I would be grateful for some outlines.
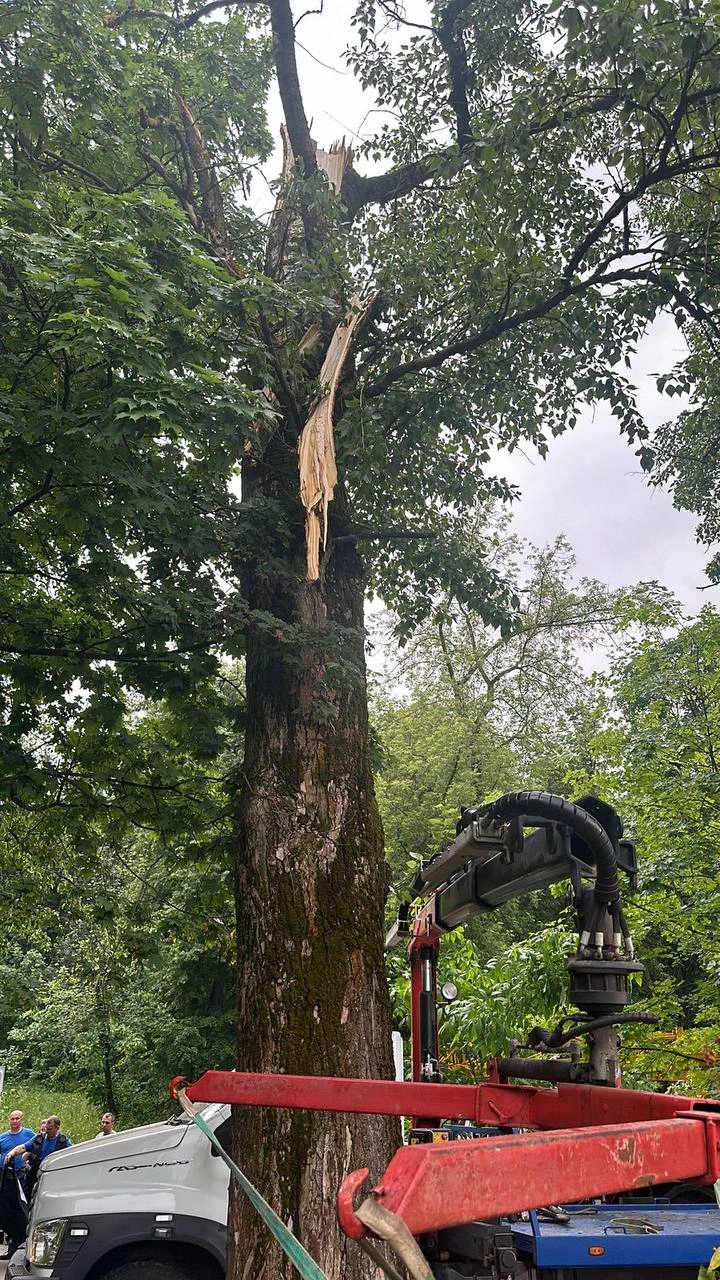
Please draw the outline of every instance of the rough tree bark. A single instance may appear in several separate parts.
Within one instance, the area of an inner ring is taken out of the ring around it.
[[[252,604],[303,628],[306,639],[300,653],[288,653],[287,643],[249,636],[247,663],[248,717],[236,881],[237,895],[239,1024],[238,1065],[240,1069],[371,1077],[391,1076],[391,1030],[382,954],[383,910],[386,888],[381,825],[375,802],[369,757],[363,642],[363,569],[351,543],[336,545],[321,582],[304,583],[305,556],[301,510],[298,505],[294,570],[283,583],[248,582]],[[236,1147],[244,1169],[283,1214],[331,1280],[351,1280],[370,1274],[367,1261],[357,1246],[341,1239],[334,1214],[335,1192],[347,1170],[365,1165],[378,1172],[398,1138],[393,1122],[376,1118],[246,1110],[236,1117]],[[294,1275],[244,1196],[231,1195],[228,1275],[245,1280],[267,1280]],[[335,626],[343,633],[343,674],[337,675]]]
[[[243,494],[268,496],[283,509],[291,535],[275,575],[251,563],[245,576],[249,609],[279,620],[277,636],[248,629],[246,667],[247,718],[243,778],[238,798],[239,836],[235,883],[237,905],[239,1069],[374,1078],[392,1076],[391,1023],[382,947],[387,876],[370,762],[363,621],[364,569],[353,540],[330,541],[316,581],[309,581],[305,513],[299,499],[297,443],[313,404],[288,404],[286,388],[273,388],[286,412],[261,458],[248,461]],[[243,1166],[325,1270],[328,1280],[359,1280],[376,1272],[360,1249],[340,1235],[335,1212],[335,1193],[348,1170],[367,1165],[376,1175],[385,1165],[400,1136],[396,1121],[375,1117],[245,1110],[236,1116],[235,1144]],[[295,65],[294,30],[289,0],[271,0],[270,11],[276,69],[286,120],[286,167],[311,180],[318,169],[318,154],[310,137]],[[231,1191],[228,1274],[236,1280],[289,1280],[294,1271],[237,1187]],[[267,252],[274,276],[283,278],[289,236],[288,211],[281,206]],[[295,212],[306,251],[312,255],[323,241],[325,228],[301,197]],[[348,534],[334,502],[330,533]]]

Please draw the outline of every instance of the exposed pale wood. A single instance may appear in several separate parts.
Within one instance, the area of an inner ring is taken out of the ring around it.
[[[304,354],[314,349],[322,336],[322,328],[318,323],[314,323],[308,328],[298,344],[298,350],[300,354]]]
[[[298,445],[300,480],[300,495],[307,514],[306,525],[307,581],[317,581],[320,575],[319,565],[320,541],[324,550],[327,542],[327,516],[329,503],[333,498],[337,479],[333,419],[335,402],[343,371],[354,337],[374,300],[374,296],[363,303],[357,298],[353,299],[351,308],[333,334],[319,376],[320,385],[327,389],[303,428]]]
[[[344,141],[334,144],[330,151],[326,151],[314,144],[318,168],[325,173],[335,194],[340,194],[345,176],[352,163],[353,155],[352,149],[346,146]]]

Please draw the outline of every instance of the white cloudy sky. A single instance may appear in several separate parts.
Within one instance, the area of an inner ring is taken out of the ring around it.
[[[711,601],[720,603],[720,588],[698,591],[708,583],[703,568],[709,555],[694,540],[695,519],[688,513],[676,511],[668,494],[648,487],[632,449],[621,436],[608,410],[601,409],[584,417],[576,430],[553,441],[546,461],[529,451],[498,460],[498,468],[521,487],[523,497],[516,505],[515,526],[519,534],[541,544],[564,532],[576,551],[579,572],[618,585],[656,578],[673,590],[689,614]],[[326,147],[343,135],[349,140],[376,126],[378,118],[343,63],[342,53],[352,37],[350,21],[354,0],[326,0],[323,14],[309,13],[298,25],[298,62],[306,109],[317,143]],[[648,422],[653,426],[677,411],[677,402],[657,395],[651,375],[672,367],[682,350],[679,336],[669,321],[657,324],[642,346],[634,372]],[[407,16],[420,22],[427,18],[426,0],[406,0]],[[319,7],[318,0],[294,0],[294,16]],[[282,112],[276,99],[272,112],[273,127],[278,131]]]
[[[709,588],[704,568],[710,553],[695,540],[695,516],[675,509],[667,492],[648,486],[632,447],[620,433],[609,409],[604,407],[583,415],[577,429],[553,441],[546,461],[532,451],[504,458],[499,466],[521,488],[523,497],[515,506],[515,530],[533,541],[547,541],[564,532],[575,550],[580,571],[616,586],[655,578],[675,592],[685,611],[692,614],[708,602],[720,603],[720,588]],[[683,350],[680,338],[671,321],[658,321],[641,347],[633,372],[647,422],[657,424],[677,413],[677,401],[658,395],[652,375],[672,367]]]

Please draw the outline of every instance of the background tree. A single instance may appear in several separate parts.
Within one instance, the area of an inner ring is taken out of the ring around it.
[[[383,639],[385,665],[372,706],[379,747],[377,790],[394,884],[389,910],[408,897],[418,858],[429,858],[453,838],[460,808],[507,791],[529,786],[575,797],[588,788],[587,771],[593,771],[608,716],[615,710],[614,692],[597,672],[639,640],[657,640],[674,615],[674,601],[655,582],[613,592],[597,580],[576,579],[574,554],[563,538],[540,550],[510,535],[506,518],[482,512],[483,529],[498,521],[493,565],[517,599],[517,612],[503,634],[485,624],[479,611],[447,597],[438,603],[436,614],[399,651],[392,643],[392,618],[381,619],[375,629]],[[563,909],[565,889],[536,893],[479,916],[443,945],[442,965],[460,988],[460,1000],[444,1012],[442,1037],[450,1071],[478,1075],[487,1055],[506,1051],[508,1040],[542,1018],[552,1021],[568,998],[564,959],[570,948],[572,915]],[[405,959],[390,956],[395,1016],[398,1026],[407,1025],[408,984]]]
[[[720,1015],[713,924],[718,908],[717,827],[720,619],[711,607],[689,621],[678,619],[676,602],[655,587],[617,594],[602,628],[601,658],[614,655],[611,668],[583,678],[584,736],[575,735],[567,755],[550,756],[557,790],[573,796],[591,789],[616,805],[638,850],[640,887],[625,900],[638,950],[647,971],[635,990],[634,1007],[657,1015],[658,1027],[627,1027],[621,1040],[625,1084],[715,1097],[720,1091]],[[481,916],[443,945],[443,970],[459,987],[460,999],[443,1012],[441,1035],[447,1068],[457,1078],[478,1078],[487,1055],[506,1051],[507,1041],[540,1020],[550,1024],[569,1011],[564,960],[571,948],[572,922],[560,887]],[[434,665],[427,646],[425,665],[417,667],[403,654],[409,690],[386,693],[377,715],[381,749],[378,789],[399,896],[406,895],[414,867],[405,841],[412,840],[426,857],[452,836],[455,805],[442,805],[444,770],[450,761],[451,786],[472,784],[458,719],[444,718],[447,678],[440,653]],[[498,790],[515,786],[526,755],[522,742],[516,759],[510,747],[494,756]],[[536,726],[541,746],[531,784],[547,786],[541,767],[549,759],[542,746],[558,727],[553,697],[546,699],[547,726],[539,718]],[[398,1024],[407,1030],[408,979],[404,959],[390,961]],[[594,653],[576,639],[574,662],[589,665]],[[491,742],[492,710],[479,738]]]
[[[376,624],[386,674],[377,677],[374,716],[381,742],[379,796],[391,867],[411,850],[426,858],[453,834],[460,807],[519,785],[565,792],[568,768],[578,769],[587,758],[590,739],[602,724],[602,706],[591,675],[633,634],[655,634],[672,607],[668,594],[655,582],[613,592],[597,580],[576,579],[574,553],[563,537],[541,550],[510,534],[508,518],[486,507],[477,514],[477,529],[468,531],[465,553],[470,559],[477,541],[495,526],[491,565],[512,594],[516,612],[501,632],[486,623],[481,609],[447,594],[437,599],[433,616],[398,650],[391,639],[398,623],[390,614]]]
[[[5,423],[18,461],[10,508],[14,578],[60,576],[60,586],[40,593],[41,612],[15,587],[7,690],[15,712],[9,749],[22,753],[7,775],[32,779],[24,745],[44,706],[61,720],[81,666],[91,687],[108,680],[114,701],[131,677],[157,690],[157,672],[180,680],[191,696],[213,665],[211,646],[246,647],[247,709],[244,763],[238,787],[239,1066],[376,1076],[389,1070],[389,1014],[380,952],[386,875],[370,768],[362,629],[364,582],[380,589],[408,631],[429,616],[448,587],[459,606],[481,602],[487,622],[506,623],[513,604],[487,556],[463,552],[466,513],[480,495],[508,490],[487,472],[490,447],[535,441],[573,424],[579,405],[606,399],[649,466],[643,423],[621,364],[662,309],[715,336],[717,228],[700,196],[717,172],[718,44],[712,6],[658,0],[639,10],[601,0],[551,9],[523,0],[438,3],[418,30],[385,0],[359,3],[351,66],[388,116],[355,163],[345,147],[327,155],[312,142],[295,63],[295,25],[288,1],[105,11],[98,0],[77,7],[14,5],[3,10],[5,190],[22,257],[7,249],[4,279],[14,301]],[[375,1121],[255,1114],[242,1117],[247,1170],[334,1277],[362,1275],[365,1263],[340,1240],[325,1186],[335,1186],[349,1165],[382,1163],[393,1129]],[[285,175],[270,225],[250,217],[241,197],[249,166],[267,145],[262,122],[267,29],[287,127]],[[243,1201],[233,1201],[229,1274],[277,1277],[284,1268]],[[90,478],[74,498],[65,452],[73,441]],[[243,457],[242,510],[226,491],[229,464]],[[134,422],[126,471],[118,470],[117,422]],[[405,37],[389,45],[388,19]],[[267,386],[264,404],[247,390]]]
[[[650,1078],[663,1085],[716,1094],[720,1088],[720,1011],[717,998],[717,963],[713,932],[720,892],[717,863],[720,708],[720,681],[718,670],[720,619],[713,608],[705,608],[698,617],[629,647],[615,665],[610,683],[613,712],[608,725],[594,740],[595,768],[590,776],[575,778],[578,786],[588,782],[616,804],[625,817],[640,852],[640,892],[629,907],[641,957],[648,968],[646,1007],[661,1016],[661,1035],[634,1033],[626,1038],[630,1078]]]
[[[51,807],[6,806],[0,818],[0,901],[9,924],[0,947],[0,961],[7,993],[0,1030],[11,1077],[84,1092],[100,1107],[114,1110],[124,1127],[168,1114],[167,1082],[180,1057],[198,1072],[214,1060],[234,1063],[234,938],[231,875],[232,822],[227,793],[228,771],[237,764],[238,674],[227,668],[215,683],[224,716],[215,711],[215,758],[200,763],[195,727],[186,723],[174,705],[140,702],[116,724],[112,751],[92,714],[75,720],[54,748],[53,776],[65,780],[66,801]]]
[[[61,936],[44,938],[42,980],[20,1016],[15,1015],[8,1041],[7,1067],[15,1083],[19,1079],[62,1090],[81,1091],[101,1109],[112,1109],[123,1128],[166,1117],[172,1110],[167,1084],[180,1056],[198,1074],[212,1062],[230,1070],[234,1064],[235,1012],[231,891],[227,884],[221,914],[217,914],[217,889],[208,902],[201,869],[181,865],[176,847],[162,860],[163,894],[159,902],[147,881],[143,890],[135,877],[120,877],[100,856],[97,861],[104,878],[104,920],[91,882],[87,901],[78,904],[65,897],[56,917],[63,927]]]

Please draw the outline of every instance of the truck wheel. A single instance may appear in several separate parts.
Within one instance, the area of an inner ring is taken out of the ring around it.
[[[208,1280],[211,1274],[210,1268],[190,1262],[186,1267],[182,1267],[173,1260],[137,1258],[120,1263],[103,1273],[102,1280]]]

